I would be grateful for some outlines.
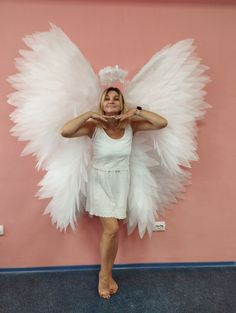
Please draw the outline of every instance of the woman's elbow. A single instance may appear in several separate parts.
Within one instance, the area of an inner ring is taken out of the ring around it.
[[[60,135],[63,137],[68,138],[69,136],[69,135],[65,130],[61,129],[60,131]]]
[[[165,119],[164,123],[163,124],[164,126],[162,127],[167,127],[168,123],[169,122]]]
[[[159,125],[159,129],[167,127],[168,123],[168,122],[165,118],[162,123]]]

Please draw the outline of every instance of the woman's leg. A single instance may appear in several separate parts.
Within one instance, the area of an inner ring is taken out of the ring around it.
[[[114,263],[118,248],[118,236],[119,224],[117,218],[104,218],[100,218],[103,228],[103,232],[101,238],[100,244],[101,264],[101,268],[99,274],[99,294],[105,298],[109,298],[111,294],[117,291],[118,287],[116,283],[112,277],[112,267]]]

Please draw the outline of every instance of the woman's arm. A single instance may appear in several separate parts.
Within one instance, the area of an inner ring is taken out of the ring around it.
[[[135,108],[129,109],[126,113],[121,116],[121,120],[125,119],[126,118],[131,118],[131,125],[133,129],[133,133],[134,132],[142,130],[154,130],[163,128],[167,126],[168,125],[168,121],[163,117],[153,112],[145,110],[139,110]]]
[[[98,114],[98,113],[90,111],[87,112],[69,121],[62,127],[61,132],[61,136],[69,138],[82,136],[86,136],[92,137],[92,135],[97,123],[94,121],[88,121],[88,119],[92,118],[96,120],[101,120],[106,121],[106,120],[103,116]]]

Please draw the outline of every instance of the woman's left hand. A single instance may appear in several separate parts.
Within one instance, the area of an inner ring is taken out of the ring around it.
[[[126,112],[122,114],[115,116],[115,119],[120,119],[118,120],[122,121],[135,115],[137,109],[135,108],[131,108],[133,109],[130,109]]]

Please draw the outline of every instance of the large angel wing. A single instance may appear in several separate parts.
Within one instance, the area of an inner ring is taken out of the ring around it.
[[[21,155],[33,154],[37,159],[37,168],[48,171],[39,184],[41,188],[36,195],[40,198],[52,198],[44,213],[50,213],[52,220],[60,230],[66,229],[69,224],[75,229],[76,218],[82,211],[86,194],[87,169],[90,161],[90,150],[89,139],[84,137],[70,139],[61,137],[60,129],[67,121],[86,111],[91,110],[98,101],[101,89],[98,79],[91,67],[75,44],[63,33],[61,29],[51,24],[50,32],[41,32],[25,37],[24,41],[31,50],[20,50],[21,57],[15,61],[19,73],[9,77],[9,81],[17,91],[9,95],[8,102],[16,107],[15,111],[10,115],[12,120],[17,124],[10,131],[21,140],[29,141]]]
[[[190,162],[198,160],[196,139],[197,131],[196,121],[203,118],[206,108],[212,107],[204,101],[205,92],[203,89],[210,78],[204,72],[208,67],[201,64],[201,60],[194,53],[193,39],[186,39],[178,42],[172,46],[169,45],[153,56],[150,60],[128,84],[124,93],[127,104],[131,107],[139,105],[159,114],[169,120],[166,128],[154,131],[139,132],[135,135],[131,160],[131,188],[130,192],[127,224],[129,233],[138,225],[141,238],[147,230],[151,237],[154,220],[165,212],[163,210],[183,196],[184,186],[190,183],[191,174],[181,167],[191,167]]]

